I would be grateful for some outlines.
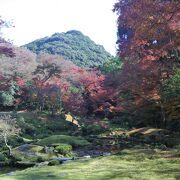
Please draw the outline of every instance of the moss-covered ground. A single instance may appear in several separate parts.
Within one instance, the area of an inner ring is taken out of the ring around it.
[[[167,151],[140,149],[130,149],[124,150],[116,154],[111,156],[101,157],[89,159],[84,159],[72,161],[66,163],[62,165],[54,166],[50,166],[29,168],[25,170],[17,171],[10,176],[6,174],[0,175],[1,180],[36,180],[42,180],[46,179],[53,180],[65,179],[66,180],[130,180],[128,179],[137,180],[176,180],[180,179],[180,153],[176,150]]]
[[[112,125],[109,131],[94,135],[89,133],[84,135],[83,132],[79,131],[78,127],[67,121],[61,116],[54,116],[52,117],[44,113],[35,114],[35,113],[26,112],[16,114],[17,121],[22,130],[20,137],[11,138],[9,142],[13,148],[13,153],[17,161],[21,163],[24,162],[34,163],[46,161],[57,156],[53,149],[55,144],[58,145],[62,143],[72,145],[73,150],[78,148],[82,151],[90,148],[96,151],[100,150],[101,151],[113,152],[113,155],[104,157],[87,158],[66,162],[63,165],[36,167],[28,168],[24,170],[8,167],[0,168],[0,180],[45,180],[43,179],[56,180],[62,179],[69,180],[140,180],[180,180],[180,163],[179,134],[172,135],[168,132],[164,130],[151,128],[149,127],[129,130],[120,128],[118,124],[117,126]],[[53,153],[48,154],[43,151],[45,146],[51,147],[48,151],[53,151]],[[0,147],[1,156],[5,151],[2,140]],[[21,149],[25,147],[25,151]],[[92,129],[93,131],[98,129]],[[154,148],[156,148],[162,149],[160,150]]]

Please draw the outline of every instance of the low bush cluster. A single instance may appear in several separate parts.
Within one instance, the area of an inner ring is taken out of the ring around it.
[[[54,151],[63,155],[67,155],[71,153],[72,149],[72,146],[68,144],[59,144],[59,145],[55,147]]]

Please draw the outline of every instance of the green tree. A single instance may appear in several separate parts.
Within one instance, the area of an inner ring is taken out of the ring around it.
[[[164,82],[163,87],[163,97],[165,101],[174,100],[180,99],[180,68],[176,70],[174,75],[172,76]]]
[[[118,57],[112,57],[114,58],[110,58],[105,61],[100,67],[100,70],[104,73],[106,74],[116,72],[120,70],[122,66],[123,63],[122,62],[120,58]]]
[[[15,81],[11,81],[9,89],[5,91],[0,91],[0,104],[2,104],[4,106],[10,106],[14,105],[15,97],[16,94],[19,90],[19,88]]]

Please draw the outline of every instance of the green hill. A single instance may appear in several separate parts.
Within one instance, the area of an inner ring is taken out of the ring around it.
[[[112,56],[105,50],[103,46],[95,44],[88,36],[83,35],[80,31],[73,30],[63,33],[56,33],[54,34],[50,37],[45,37],[34,41],[28,44],[24,45],[24,47],[25,47],[37,54],[41,52],[43,52],[51,54],[57,54],[63,56],[65,59],[70,60],[77,65],[83,67],[94,67],[98,66],[104,62],[108,58]]]

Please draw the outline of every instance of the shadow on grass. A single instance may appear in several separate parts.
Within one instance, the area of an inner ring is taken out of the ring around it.
[[[15,176],[15,177],[14,179],[12,175],[12,179],[15,180],[41,180],[45,179],[54,180],[58,179],[56,180],[62,179],[60,178],[64,176],[64,174],[60,175],[62,174],[56,175],[49,171],[49,172],[47,171],[45,172],[24,172],[23,174],[19,174]]]

